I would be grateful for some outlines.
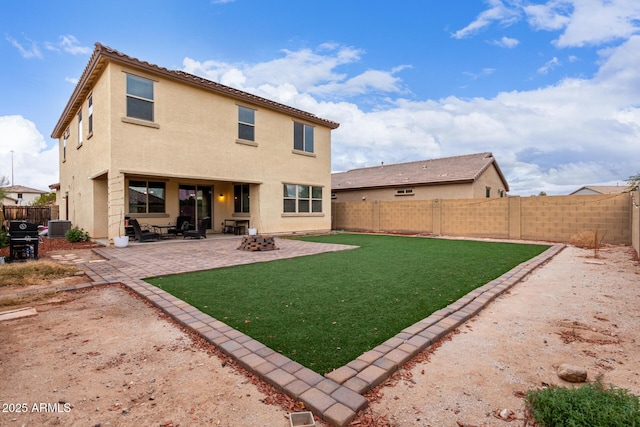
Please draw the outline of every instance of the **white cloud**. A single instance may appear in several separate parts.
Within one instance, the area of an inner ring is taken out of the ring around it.
[[[7,36],[6,39],[8,41],[17,49],[22,57],[27,58],[37,58],[42,59],[42,54],[36,42],[30,40],[26,40],[30,46],[28,47],[23,46],[20,42],[11,37]]]
[[[93,50],[91,47],[81,46],[77,38],[72,35],[61,35],[56,43],[47,41],[41,43],[47,51],[58,52],[62,51],[72,55],[77,55],[82,54],[86,55],[90,54]],[[13,38],[8,36],[6,38],[20,53],[25,58],[37,58],[42,59],[43,55],[37,42],[26,39],[30,46],[28,48]]]
[[[201,62],[186,58],[184,62],[185,70],[218,81],[232,82],[239,88],[313,113],[341,124],[332,134],[332,169],[337,172],[360,167],[488,151],[494,153],[511,186],[511,194],[530,195],[544,191],[550,194],[566,194],[584,185],[623,181],[637,171],[637,159],[640,155],[640,108],[637,95],[640,89],[640,36],[633,36],[628,41],[600,52],[599,71],[591,78],[566,78],[546,87],[525,91],[502,92],[491,98],[464,99],[453,96],[437,100],[416,100],[413,96],[404,98],[406,90],[398,72],[402,67],[390,71],[370,70],[352,75],[346,71],[355,68],[363,53],[357,49],[330,45],[314,50],[284,51],[284,57],[258,64],[227,64],[211,61]],[[369,102],[382,101],[366,110],[351,98],[360,94]],[[560,58],[554,56],[540,71],[547,72],[561,64]],[[489,68],[475,74],[469,73],[472,78],[490,74],[494,70]],[[386,98],[371,96],[383,92]],[[345,63],[354,65],[343,70]]]
[[[477,18],[471,23],[462,29],[452,34],[452,38],[460,39],[472,36],[479,32],[483,29],[496,22],[503,26],[508,26],[516,22],[520,19],[520,10],[500,0],[486,0],[490,7],[486,10],[479,14]]]
[[[597,45],[617,40],[623,40],[640,32],[640,3],[636,0],[609,0],[605,1],[599,0],[575,0],[571,2],[573,9],[568,21],[564,27],[564,31],[557,40],[557,46],[562,47],[592,45]]]
[[[463,72],[463,74],[469,77],[473,80],[476,80],[480,78],[492,75],[495,71],[495,68],[484,68],[478,73],[467,72]]]
[[[368,70],[349,78],[346,73],[337,72],[336,68],[360,61],[363,51],[350,47],[328,44],[323,44],[315,51],[308,49],[302,49],[298,51],[282,50],[284,56],[270,61],[254,64],[231,64],[215,61],[206,61],[202,62],[189,58],[183,59],[183,71],[210,79],[235,88],[258,94],[268,94],[273,96],[276,88],[284,89],[278,100],[288,99],[293,86],[297,92],[329,97],[338,94],[343,97],[375,92],[390,93],[406,92],[396,74],[409,66],[396,67],[389,71],[381,70]]]
[[[553,58],[545,63],[544,66],[541,67],[536,71],[540,74],[546,75],[550,71],[561,65],[561,64],[557,57],[553,57]]]
[[[455,32],[452,37],[459,39],[469,37],[492,25],[510,26],[519,21],[524,17],[531,27],[536,30],[562,32],[555,42],[558,47],[578,47],[588,45],[597,45],[618,40],[624,40],[640,32],[640,2],[636,0],[549,0],[540,4],[531,4],[517,0],[487,0],[488,8],[479,14],[475,20],[462,29]]]
[[[527,20],[532,27],[537,30],[554,31],[563,29],[571,22],[569,15],[572,9],[572,1],[558,0],[560,1],[550,1],[545,4],[528,5],[524,7],[524,11],[527,16]]]
[[[497,46],[511,49],[517,47],[520,43],[518,39],[506,37],[506,36],[498,40],[492,40],[490,43]]]
[[[80,46],[79,42],[75,36],[71,35],[63,35],[59,37],[59,44],[64,51],[73,55],[83,54],[88,56],[94,50],[90,47],[84,46]]]
[[[45,138],[37,129],[34,123],[17,114],[10,116],[0,116],[0,175],[7,177],[10,183],[13,169],[14,184],[23,185],[41,190],[48,191],[48,185],[58,182],[59,178],[58,171],[58,148],[56,144],[51,148],[47,148]]]

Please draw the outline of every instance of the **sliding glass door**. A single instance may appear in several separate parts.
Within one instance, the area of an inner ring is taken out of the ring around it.
[[[213,186],[187,185],[179,185],[179,216],[188,216],[190,224],[197,226],[200,220],[205,217],[210,217],[211,219],[209,229],[213,223],[212,211],[212,204]]]

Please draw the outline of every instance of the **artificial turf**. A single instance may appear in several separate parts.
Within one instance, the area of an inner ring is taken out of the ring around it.
[[[303,238],[308,241],[357,245],[357,249],[220,269],[147,279],[150,283],[170,293],[288,357],[321,374],[342,366],[418,321],[547,249],[547,245],[535,245],[372,235],[339,234]]]

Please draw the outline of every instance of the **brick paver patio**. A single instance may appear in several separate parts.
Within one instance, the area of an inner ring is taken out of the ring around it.
[[[302,402],[315,414],[328,423],[339,426],[347,425],[368,403],[362,394],[382,383],[406,362],[472,317],[499,295],[517,283],[534,269],[547,261],[564,248],[564,245],[554,245],[540,255],[520,265],[498,278],[473,291],[447,307],[406,328],[393,337],[344,366],[323,376],[276,352],[257,341],[156,287],[144,282],[144,278],[295,257],[351,249],[356,247],[282,239],[276,239],[277,251],[253,252],[238,251],[239,238],[138,244],[121,249],[111,247],[93,249],[107,260],[102,262],[88,262],[78,264],[92,280],[92,286],[119,282],[147,299],[184,326],[196,332],[248,370],[254,373],[280,391]]]

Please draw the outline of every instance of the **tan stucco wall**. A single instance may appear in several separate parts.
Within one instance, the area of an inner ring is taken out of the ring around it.
[[[294,118],[283,113],[244,103],[198,88],[111,64],[106,68],[93,90],[94,134],[77,149],[77,115],[70,125],[66,162],[61,162],[60,173],[61,195],[68,191],[70,199],[69,218],[74,224],[86,229],[92,237],[112,237],[118,234],[123,208],[126,214],[128,177],[166,180],[166,214],[141,215],[145,223],[164,225],[178,217],[178,185],[183,184],[213,185],[214,231],[221,231],[223,219],[233,217],[233,183],[251,183],[251,225],[266,233],[280,233],[329,230],[331,226],[330,128],[307,122],[314,127],[314,155],[293,153],[293,128]],[[154,120],[152,124],[126,118],[126,72],[154,80]],[[283,214],[283,183],[304,184],[323,187],[323,214]],[[256,144],[237,142],[238,104],[256,110]],[[108,195],[108,204],[95,191],[104,188]],[[86,100],[83,105],[83,125],[87,129]],[[62,160],[62,139],[59,153]],[[99,178],[103,183],[91,183]]]
[[[88,107],[86,98],[82,104],[83,132],[83,140],[81,145],[78,144],[78,119],[76,110],[73,119],[69,125],[69,136],[66,149],[66,160],[63,154],[63,139],[59,139],[60,179],[60,188],[57,203],[60,207],[60,217],[71,221],[73,225],[84,229],[89,232],[92,237],[106,237],[106,222],[107,215],[96,215],[94,208],[94,184],[93,179],[97,176],[106,174],[110,166],[109,127],[109,121],[97,117],[106,117],[110,107],[109,81],[108,77],[109,68],[92,90],[93,100],[93,133],[89,136],[88,129]],[[69,215],[65,217],[65,201],[64,197],[68,197]],[[94,223],[99,219],[101,224]]]
[[[367,202],[335,202],[333,209],[333,229],[340,230],[428,233],[452,236],[485,237],[563,242],[569,242],[572,236],[584,231],[597,231],[605,243],[622,244],[632,244],[632,214],[637,222],[638,209],[632,205],[631,196],[627,193],[615,195],[523,197],[496,198],[420,200],[395,202],[391,201]]]
[[[402,201],[444,199],[486,198],[486,187],[491,187],[490,198],[500,198],[498,190],[505,190],[504,185],[494,166],[492,165],[472,183],[428,185],[409,185],[405,187],[382,188],[370,189],[342,190],[334,191],[335,198],[333,202],[378,201]],[[400,188],[409,188],[413,189],[413,195],[399,195],[395,192]]]

